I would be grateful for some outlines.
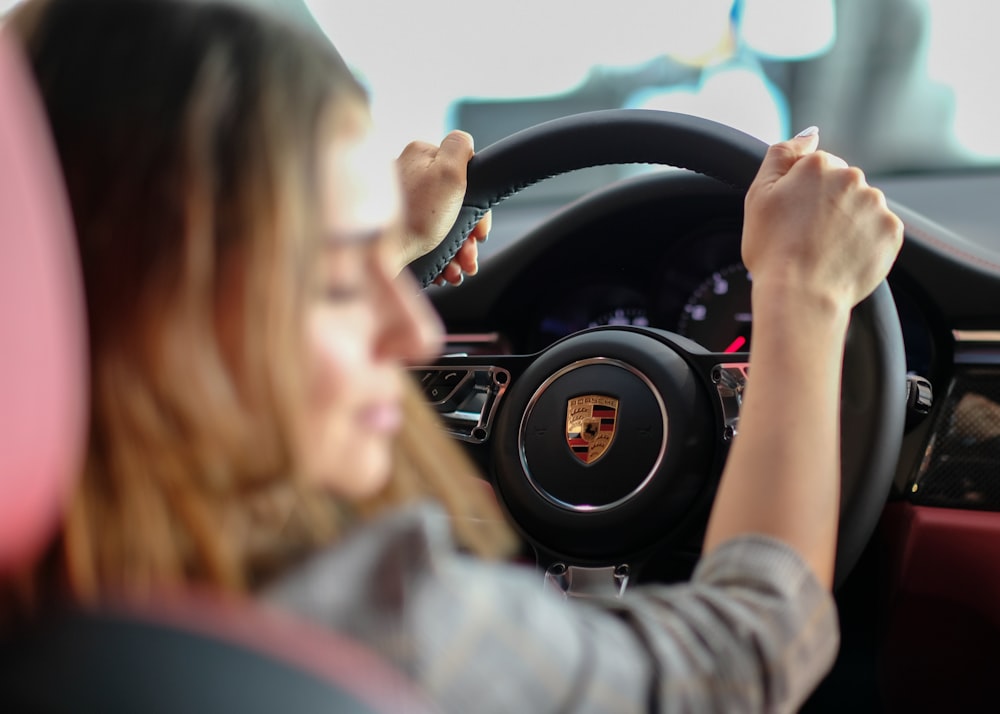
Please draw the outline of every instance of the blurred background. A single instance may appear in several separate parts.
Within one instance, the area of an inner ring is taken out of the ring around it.
[[[586,4],[573,0],[426,0],[404,3],[393,0],[238,0],[272,9],[327,35],[370,90],[379,139],[393,156],[411,139],[437,141],[452,127],[472,132],[480,148],[512,132],[544,120],[581,111],[618,107],[661,108],[695,114],[733,125],[770,143],[815,123],[821,128],[821,146],[864,168],[870,176],[902,176],[934,172],[965,172],[1000,167],[1000,103],[992,74],[995,36],[1000,25],[1000,3],[977,0],[611,0]],[[602,167],[546,183],[531,195],[546,199],[574,195],[639,169],[633,167]],[[0,0],[0,13],[18,3]]]

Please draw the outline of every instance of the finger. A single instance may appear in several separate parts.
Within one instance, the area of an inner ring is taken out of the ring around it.
[[[467,239],[462,245],[453,259],[453,263],[457,263],[461,270],[470,275],[475,275],[478,271],[478,243],[472,239]]]
[[[442,270],[441,275],[447,282],[456,285],[460,285],[463,280],[463,275],[461,267],[454,261],[452,261]]]
[[[480,220],[473,229],[469,236],[480,242],[484,242],[487,240],[492,224],[492,215],[491,211],[488,211]]]
[[[829,168],[841,169],[845,169],[849,168],[848,163],[840,157],[826,152],[821,151],[816,153],[822,156],[825,166]]]
[[[818,146],[818,128],[810,127],[791,139],[772,145],[768,150],[755,179],[756,183],[773,183],[786,174],[800,157],[814,152]]]

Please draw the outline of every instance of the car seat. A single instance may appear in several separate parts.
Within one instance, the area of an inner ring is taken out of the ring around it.
[[[89,712],[337,712],[354,713],[430,711],[427,702],[410,682],[361,644],[249,601],[231,602],[206,594],[186,593],[153,605],[122,601],[41,614],[27,622],[7,622],[0,632],[0,711]],[[87,405],[85,316],[69,210],[43,111],[20,47],[0,23],[0,582],[39,558],[49,543],[79,467],[86,430]]]

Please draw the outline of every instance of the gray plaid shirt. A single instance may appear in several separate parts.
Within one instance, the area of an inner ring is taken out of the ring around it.
[[[780,542],[763,536],[740,537],[727,542],[700,562],[689,584],[635,586],[621,599],[565,601],[543,588],[541,575],[529,568],[484,562],[455,553],[445,515],[433,505],[400,510],[361,530],[355,537],[312,558],[268,589],[265,598],[364,641],[409,674],[445,712],[510,713],[580,712],[791,711],[797,709],[833,663],[840,639],[834,601],[796,553]]]

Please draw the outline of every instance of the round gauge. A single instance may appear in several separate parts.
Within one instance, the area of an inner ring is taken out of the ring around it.
[[[646,327],[650,325],[650,321],[646,309],[639,307],[619,307],[600,313],[590,320],[587,326],[592,327],[607,325],[629,325]]]
[[[727,266],[715,272],[697,286],[684,305],[677,326],[678,333],[689,338],[713,352],[744,352],[749,351],[752,325],[751,304],[751,276],[741,262]]]

